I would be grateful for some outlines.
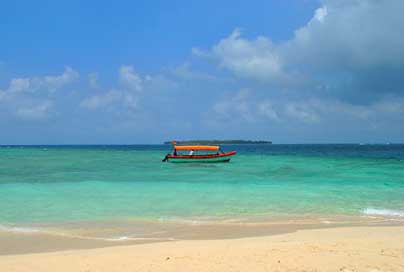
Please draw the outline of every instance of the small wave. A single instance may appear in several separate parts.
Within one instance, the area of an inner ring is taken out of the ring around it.
[[[112,242],[134,241],[157,241],[164,240],[171,241],[175,240],[175,238],[167,237],[169,238],[151,237],[131,237],[123,236],[110,238],[96,237],[85,237],[81,236],[80,238],[85,239],[102,240]]]
[[[160,217],[158,218],[158,222],[167,223],[174,223],[190,225],[205,225],[223,223],[239,222],[239,220],[235,219],[227,218],[223,217],[209,216],[194,218],[190,218],[178,217],[172,216],[174,217]]]
[[[8,226],[4,225],[0,225],[0,231],[10,232],[27,233],[32,233],[39,232],[40,230],[32,228],[26,227]]]
[[[332,224],[332,222],[328,220],[321,220],[320,222],[324,224]]]
[[[106,238],[95,238],[97,239],[109,241],[122,241],[131,240],[132,238],[125,236],[118,236],[120,237]]]
[[[399,210],[381,209],[368,208],[363,211],[363,214],[368,215],[377,215],[393,217],[404,217],[404,212],[403,210]]]
[[[78,235],[66,233],[62,231],[49,231],[26,227],[22,227],[5,225],[0,225],[0,231],[6,232],[21,233],[36,233],[40,232],[41,234],[45,234],[49,235],[62,237],[79,239],[94,240],[98,240],[112,242],[138,241],[155,241],[166,240],[170,241],[175,239],[170,237],[166,238],[156,237],[130,237],[126,236],[104,237]]]
[[[179,223],[193,225],[197,225],[208,224],[212,221],[207,220],[199,219],[201,220],[192,219],[188,219],[177,217],[162,217],[158,218],[159,223],[160,222],[164,222]]]

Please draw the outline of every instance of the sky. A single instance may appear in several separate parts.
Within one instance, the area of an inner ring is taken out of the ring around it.
[[[75,1],[24,1],[3,1],[0,11],[0,144],[152,144],[170,140],[197,139],[237,139],[270,140],[276,143],[404,143],[404,21],[404,0],[372,0],[206,1]]]

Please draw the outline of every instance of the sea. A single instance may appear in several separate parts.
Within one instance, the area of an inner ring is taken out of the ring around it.
[[[237,150],[237,155],[228,163],[194,163],[178,164],[161,161],[170,150],[170,145],[144,145],[0,146],[0,230],[28,232],[49,228],[76,226],[82,224],[91,227],[107,222],[109,227],[126,222],[178,222],[194,224],[206,222],[248,222],[284,219],[315,218],[326,222],[338,218],[374,218],[399,222],[404,221],[404,145],[398,144],[251,144],[245,145],[222,145],[224,151]]]

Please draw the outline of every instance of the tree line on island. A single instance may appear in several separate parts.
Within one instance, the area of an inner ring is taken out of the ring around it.
[[[272,144],[272,142],[271,141],[257,140],[185,140],[183,141],[174,141],[179,145],[211,145],[230,144]],[[163,143],[166,144],[171,144],[174,142],[172,141],[167,141]]]

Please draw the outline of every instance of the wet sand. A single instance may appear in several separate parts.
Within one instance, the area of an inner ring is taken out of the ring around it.
[[[404,226],[402,221],[393,221],[380,217],[333,216],[320,218],[312,217],[288,218],[289,217],[277,218],[257,217],[240,220],[229,219],[218,221],[148,221],[142,220],[106,221],[78,222],[45,224],[12,227],[0,229],[0,255],[6,255],[49,252],[65,250],[84,249],[89,249],[105,247],[186,240],[208,240],[231,239],[268,236],[295,232],[300,230],[330,228],[337,227],[384,226]]]
[[[86,249],[85,245],[80,249],[40,253],[32,253],[5,255],[0,256],[0,271],[30,272],[35,271],[70,271],[209,271],[361,271],[404,271],[404,226],[374,226],[372,227],[346,227],[298,230],[293,232],[266,236],[228,239],[168,241],[143,244],[125,245],[120,244],[112,247]],[[98,247],[109,246],[105,241],[101,241]],[[31,238],[38,234],[26,234]],[[75,247],[79,241],[71,241]],[[2,242],[0,248],[6,246]],[[21,234],[15,235],[21,237]]]

